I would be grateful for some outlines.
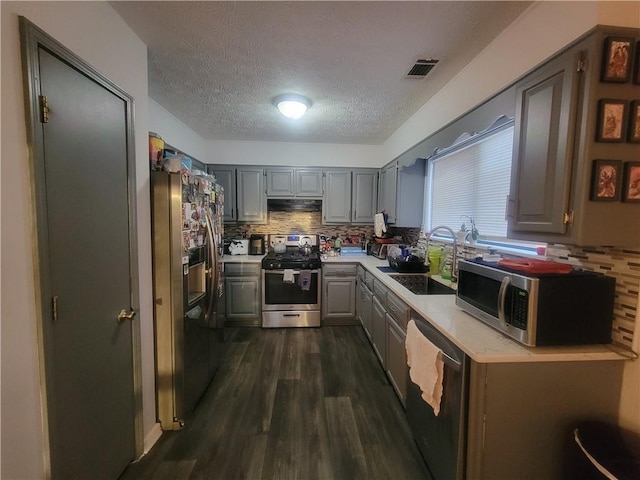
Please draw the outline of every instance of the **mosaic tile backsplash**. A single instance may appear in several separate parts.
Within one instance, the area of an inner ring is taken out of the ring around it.
[[[581,247],[552,244],[547,247],[547,259],[567,263],[587,270],[599,272],[616,279],[616,293],[612,337],[615,343],[631,350],[632,346],[638,308],[638,300],[640,288],[640,250],[634,250],[611,247]],[[322,235],[330,237],[339,235],[343,238],[347,236],[365,234],[366,238],[373,237],[373,225],[322,225],[321,212],[269,212],[268,223],[264,225],[236,224],[225,224],[225,239],[240,238],[244,232],[248,236],[252,234],[291,233],[302,233]],[[401,236],[405,244],[426,248],[421,228],[397,228],[389,231],[396,236]],[[469,259],[484,250],[466,245],[459,251],[459,255]]]

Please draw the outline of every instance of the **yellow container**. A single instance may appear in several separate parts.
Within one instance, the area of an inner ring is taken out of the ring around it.
[[[151,170],[162,170],[162,165],[164,152],[164,148],[165,142],[160,136],[153,132],[149,132],[149,148],[150,164]]]
[[[429,271],[431,275],[436,275],[440,273],[440,265],[442,254],[442,249],[439,247],[430,247],[428,253],[429,267]]]

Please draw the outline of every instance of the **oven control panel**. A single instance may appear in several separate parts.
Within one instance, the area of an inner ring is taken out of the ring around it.
[[[283,244],[287,247],[302,247],[307,245],[312,247],[318,245],[318,239],[317,235],[291,234],[273,234],[269,236],[270,244],[272,245]]]

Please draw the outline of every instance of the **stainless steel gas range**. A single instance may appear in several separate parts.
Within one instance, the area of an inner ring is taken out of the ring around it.
[[[262,326],[266,328],[293,327],[319,327],[321,323],[321,263],[317,236],[311,235],[290,234],[286,235],[269,235],[269,251],[262,261]]]

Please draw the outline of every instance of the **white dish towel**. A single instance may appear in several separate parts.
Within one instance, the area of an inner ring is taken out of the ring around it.
[[[374,233],[376,237],[382,237],[383,234],[387,231],[384,219],[384,217],[383,213],[378,213],[374,215]]]
[[[283,275],[283,283],[294,283],[294,270],[292,269],[285,269]]]
[[[407,326],[407,334],[405,342],[410,378],[415,384],[419,386],[422,392],[422,397],[433,409],[435,415],[438,416],[440,410],[440,406],[443,390],[443,383],[444,365],[441,350],[432,343],[422,334],[413,320],[410,320]]]

